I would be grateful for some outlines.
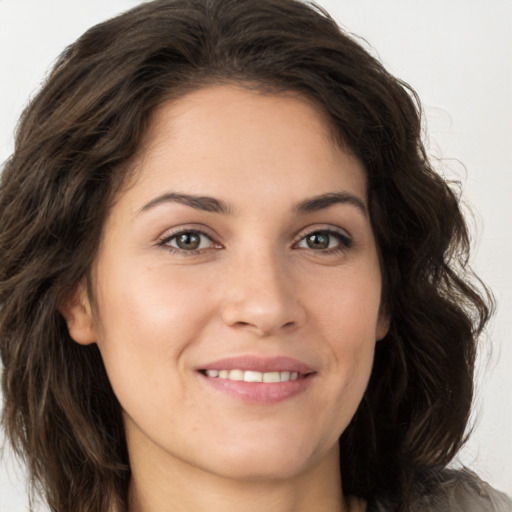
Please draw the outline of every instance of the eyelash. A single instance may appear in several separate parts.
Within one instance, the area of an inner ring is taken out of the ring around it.
[[[316,234],[328,235],[329,237],[333,237],[338,240],[338,244],[334,247],[321,250],[316,250],[309,248],[311,251],[325,255],[337,254],[345,251],[351,248],[354,244],[353,239],[345,233],[331,228],[319,229],[318,228],[301,235],[300,239],[293,244],[296,246],[301,242],[305,240],[309,237]],[[308,247],[303,249],[308,250]]]
[[[209,233],[200,229],[194,228],[192,229],[183,229],[165,237],[158,242],[158,246],[163,247],[172,253],[177,254],[191,256],[199,254],[210,249],[217,249],[222,248],[221,244],[215,241]],[[333,229],[325,228],[327,229],[314,229],[302,235],[292,246],[300,249],[310,250],[313,252],[320,253],[323,255],[328,255],[343,252],[351,248],[355,242],[346,234]],[[202,248],[189,250],[183,249],[169,245],[174,240],[181,236],[186,234],[195,235],[199,235],[208,239],[211,243],[213,247]],[[321,250],[316,250],[309,248],[299,248],[298,244],[315,234],[319,234],[326,235],[337,238],[339,243],[334,247]]]
[[[221,248],[221,244],[217,243],[210,234],[203,230],[196,228],[191,229],[183,229],[169,235],[162,239],[158,242],[158,246],[164,247],[166,249],[171,253],[176,254],[190,256],[199,254],[204,251],[214,248]],[[171,241],[176,240],[179,236],[186,235],[186,234],[199,235],[208,239],[211,243],[213,247],[203,248],[188,250],[182,249],[178,247],[174,247],[170,245]]]

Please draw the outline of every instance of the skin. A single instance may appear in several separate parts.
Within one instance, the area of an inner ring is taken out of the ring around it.
[[[130,489],[130,511],[236,511],[268,510],[283,512],[358,510],[362,503],[345,501],[341,492],[337,441],[357,409],[369,379],[376,342],[386,334],[389,320],[380,313],[381,279],[377,249],[368,214],[365,171],[358,159],[335,144],[327,119],[317,107],[298,95],[266,95],[227,85],[200,89],[157,110],[135,166],[135,178],[123,189],[109,214],[92,274],[94,302],[90,300],[81,284],[64,311],[72,337],[80,344],[98,343],[113,388],[122,406],[133,478]],[[261,404],[247,403],[210,386],[197,370],[218,359],[242,355],[295,357],[315,371],[304,391],[279,403]],[[165,193],[207,196],[225,203],[227,212],[210,212],[173,200],[161,200]],[[177,247],[176,232],[204,230],[199,248],[194,251]],[[310,211],[299,211],[297,206],[310,198],[335,193],[352,199],[325,203]],[[328,231],[328,248],[308,245],[308,234]]]

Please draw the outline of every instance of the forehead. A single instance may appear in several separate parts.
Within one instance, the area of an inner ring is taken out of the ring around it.
[[[354,155],[344,149],[336,142],[332,125],[327,116],[315,103],[297,93],[265,94],[238,86],[224,85],[196,90],[176,100],[163,103],[155,112],[134,165],[134,179],[132,185],[136,184],[141,193],[151,194],[159,187],[169,187],[183,191],[221,196],[238,190],[238,197],[243,198],[248,186],[254,195],[262,188],[268,197],[270,183],[274,191],[296,196],[332,192],[333,188],[351,188],[353,193],[366,197],[366,174],[362,165]]]

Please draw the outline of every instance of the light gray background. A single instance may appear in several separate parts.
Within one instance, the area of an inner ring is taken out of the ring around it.
[[[484,342],[479,367],[478,394],[474,411],[475,430],[460,458],[496,487],[512,495],[512,344],[510,338],[512,331],[512,206],[510,202],[512,193],[512,0],[331,0],[319,1],[348,30],[366,39],[389,70],[415,87],[422,99],[426,115],[430,151],[444,175],[463,181],[465,198],[474,210],[473,232],[475,241],[474,266],[493,289],[500,306]],[[7,158],[13,147],[12,133],[23,106],[38,87],[48,69],[62,49],[91,25],[139,3],[135,0],[0,0],[0,162]],[[16,468],[7,451],[5,459],[0,465],[0,512],[16,512],[27,509],[22,469]]]

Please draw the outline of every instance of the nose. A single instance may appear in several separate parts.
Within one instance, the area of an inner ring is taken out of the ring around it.
[[[266,255],[260,254],[241,257],[237,263],[232,266],[224,282],[226,287],[225,299],[222,309],[222,321],[230,327],[249,331],[260,337],[267,337],[284,331],[289,332],[295,330],[303,324],[306,316],[305,310],[298,298],[296,280],[293,276],[293,269],[273,254]]]

